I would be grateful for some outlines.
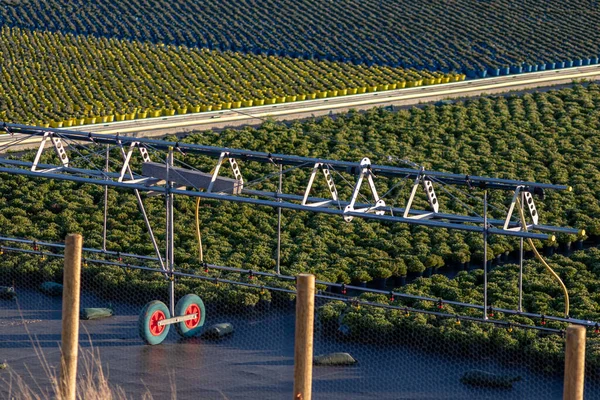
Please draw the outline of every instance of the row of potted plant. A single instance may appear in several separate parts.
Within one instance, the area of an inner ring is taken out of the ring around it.
[[[0,48],[3,54],[1,87],[7,98],[0,110],[8,121],[61,127],[181,114],[290,102],[442,83],[464,79],[465,75],[423,72],[380,66],[369,67],[348,65],[332,62],[305,61],[272,56],[260,56],[118,40],[39,32],[3,27],[0,33]]]
[[[526,64],[530,65],[596,57],[600,52],[600,36],[596,31],[596,21],[589,17],[589,3],[583,0],[549,4],[530,2],[515,3],[508,0],[496,1],[493,6],[483,5],[477,0],[460,0],[450,8],[441,3],[423,5],[419,2],[402,1],[400,6],[394,3],[384,4],[375,0],[360,1],[341,0],[331,4],[324,11],[322,3],[316,0],[289,2],[279,0],[263,1],[259,5],[249,0],[176,4],[136,0],[126,3],[100,1],[89,3],[82,0],[74,0],[67,5],[57,0],[40,2],[20,2],[0,8],[0,21],[9,26],[87,35],[202,47],[218,50],[366,64],[382,64],[415,68],[462,72],[495,69]]]

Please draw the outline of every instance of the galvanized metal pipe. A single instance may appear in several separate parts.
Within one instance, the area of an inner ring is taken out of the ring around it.
[[[103,143],[115,143],[119,141],[123,143],[137,142],[151,145],[155,148],[167,151],[170,147],[179,149],[184,152],[219,157],[222,152],[227,151],[232,158],[239,158],[251,161],[270,163],[274,162],[287,165],[310,165],[310,169],[316,163],[322,163],[334,167],[340,168],[350,172],[359,170],[359,162],[352,162],[269,153],[246,150],[167,141],[145,138],[93,133],[50,128],[41,128],[15,124],[7,124],[15,133],[42,136],[47,132],[55,132],[63,137],[86,142]],[[445,182],[459,185],[512,190],[517,186],[536,187],[545,189],[564,190],[571,190],[571,186],[539,183],[526,181],[475,176],[469,176],[436,171],[420,170],[372,164],[371,171],[377,175],[388,176],[407,176],[413,179],[419,176],[424,175],[437,178]]]
[[[240,197],[228,195],[187,190],[171,189],[170,193],[217,200],[243,203],[303,211],[316,212],[342,216],[347,215],[360,218],[427,226],[461,230],[473,232],[484,232],[482,227],[427,220],[421,220],[368,213],[350,212],[345,213],[343,210],[305,206],[298,204]],[[150,187],[140,184],[119,182],[53,173],[42,173],[29,170],[0,167],[0,173],[6,173],[36,177],[102,185],[130,190],[135,189],[142,191],[151,191],[159,193],[165,193],[166,189],[162,187]],[[549,240],[552,236],[527,232],[511,231],[494,228],[490,228],[487,234],[493,234],[544,240]]]

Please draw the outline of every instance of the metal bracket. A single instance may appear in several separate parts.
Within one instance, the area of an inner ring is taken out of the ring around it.
[[[225,159],[225,157],[229,157],[229,152],[222,152],[220,155],[216,165],[212,174],[211,180],[206,191],[210,193],[212,190],[216,181],[221,167]],[[238,163],[235,158],[228,158],[235,180],[238,181],[239,188],[235,188],[240,192],[243,188],[244,182],[242,174]]]
[[[52,132],[45,132],[42,139],[34,160],[30,171],[41,172],[48,172],[60,170],[60,169],[69,167],[69,159],[63,144],[59,137],[55,137]],[[37,170],[37,166],[40,160],[42,154],[45,148],[46,143],[48,139],[50,139],[57,154],[62,164],[62,167],[51,168],[44,170]]]
[[[158,321],[158,326],[163,326],[173,324],[190,320],[198,318],[198,314],[196,313],[192,313],[194,314],[188,314]]]
[[[503,228],[505,230],[514,230],[518,231],[522,230],[523,227],[509,228],[510,221],[515,208],[518,197],[522,191],[524,199],[524,204],[528,209],[534,225],[537,225],[539,220],[539,215],[536,208],[534,201],[533,196],[529,191],[525,190],[525,186],[517,186],[514,193]]]
[[[439,203],[433,185],[432,181],[428,179],[425,175],[419,175],[415,180],[411,193],[406,205],[403,216],[404,218],[417,219],[424,219],[429,218],[433,216],[439,212]],[[422,214],[415,215],[411,216],[409,215],[414,198],[417,190],[419,186],[423,187],[426,193],[428,200],[429,204],[433,210],[433,212]]]
[[[307,186],[304,195],[303,199],[301,204],[313,207],[318,207],[326,205],[338,200],[338,195],[336,187],[328,167],[324,167],[324,163],[315,163]],[[319,169],[320,169],[325,177],[332,200],[327,200],[319,202],[311,203],[307,204],[307,202],[314,180]]]
[[[371,170],[371,161],[366,157],[361,160],[360,165],[361,170],[354,189],[350,203],[344,208],[344,213],[352,212],[359,213],[371,213],[373,212],[378,215],[383,215],[384,211],[378,209],[385,207],[385,202],[379,198],[374,182],[373,177],[374,175]],[[375,202],[375,206],[359,209],[354,209],[355,204],[363,182],[365,177],[366,177]],[[344,220],[349,223],[354,217],[350,215],[344,215]]]
[[[139,142],[131,142],[129,149],[126,154],[121,143],[119,142],[124,160],[124,162],[119,175],[118,182],[122,182],[126,173],[129,169],[129,165],[134,149],[138,148],[142,157],[143,162],[151,162],[150,157],[146,148],[141,146]],[[140,183],[139,179],[134,181],[129,181],[125,183]]]

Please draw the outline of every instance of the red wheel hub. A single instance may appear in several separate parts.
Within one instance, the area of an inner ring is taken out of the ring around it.
[[[149,323],[150,333],[154,336],[158,336],[164,332],[165,328],[164,324],[163,326],[159,325],[159,321],[166,319],[166,317],[163,311],[159,310],[157,310],[151,315]]]
[[[192,319],[184,321],[187,328],[194,328],[199,324],[201,317],[201,312],[199,306],[196,304],[192,304],[190,305],[189,305],[185,312],[185,316],[186,315],[196,314],[196,317]]]

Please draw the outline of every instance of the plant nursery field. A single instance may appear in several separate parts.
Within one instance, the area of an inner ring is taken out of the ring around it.
[[[600,16],[597,2],[585,0],[552,1],[478,0],[397,0],[331,1],[313,0],[283,1],[279,0],[185,1],[136,0],[125,2],[102,0],[46,1],[20,0],[2,0],[0,10],[0,24],[12,27],[154,42],[239,52],[347,62],[385,65],[476,74],[486,70],[496,72],[523,65],[553,67],[564,62],[596,62],[600,51]]]
[[[191,142],[282,153],[359,160],[366,155],[375,162],[390,163],[390,157],[406,158],[429,168],[454,172],[572,184],[575,193],[548,193],[538,207],[543,223],[583,227],[594,238],[600,235],[598,197],[600,170],[598,158],[600,87],[592,84],[563,90],[517,96],[479,99],[462,103],[389,112],[382,109],[286,125],[267,122],[259,128],[234,131],[194,133],[184,140]],[[457,231],[437,230],[356,220],[348,224],[340,218],[296,212],[284,213],[282,239],[282,273],[292,275],[308,271],[329,282],[347,283],[401,277],[407,274],[420,274],[428,268],[443,271],[468,262],[481,265],[483,241],[479,236]],[[27,180],[23,177],[3,176],[0,182],[1,201],[0,220],[4,235],[58,241],[67,232],[86,232],[86,246],[97,247],[101,244],[102,188],[65,182]],[[331,303],[320,310],[323,324],[345,323],[355,333],[365,329],[379,337],[393,337],[395,329],[414,329],[416,333],[431,335],[432,340],[452,340],[453,335],[467,335],[474,347],[527,348],[534,360],[549,359],[548,368],[561,364],[561,336],[538,336],[525,330],[513,336],[504,327],[482,326],[465,322],[460,325],[423,316],[395,319],[392,311],[347,308],[347,303]],[[246,269],[272,271],[274,267],[276,216],[274,210],[207,200],[200,209],[206,262]],[[600,317],[600,273],[597,249],[590,249],[567,258],[559,254],[550,260],[572,295],[572,317],[596,320]],[[109,250],[152,254],[133,195],[110,190]],[[481,304],[482,270],[476,270],[451,280],[441,275],[417,281],[401,289],[409,293]],[[182,278],[177,286],[178,294],[200,292],[207,303],[233,309],[242,305],[251,307],[280,293]],[[113,267],[86,265],[85,275],[104,295],[135,293],[163,286],[162,276]],[[549,315],[561,315],[564,305],[561,289],[536,261],[526,264],[524,310]],[[176,263],[179,269],[212,275],[196,261],[197,244],[194,232],[194,205],[192,199],[182,198],[176,200]],[[18,285],[60,279],[61,261],[4,252],[0,276],[18,277]],[[496,266],[490,277],[489,300],[495,307],[516,308],[518,267],[509,264]],[[441,210],[463,212],[483,207],[465,192],[447,188],[454,196],[439,195]],[[411,185],[391,187],[395,184],[380,177],[376,183],[390,205],[403,206]],[[494,260],[517,249],[517,241],[494,235],[490,240],[488,256]],[[145,203],[159,239],[165,239],[160,227],[164,207],[161,198],[146,198]],[[249,183],[273,171],[273,166],[242,161],[241,168]],[[309,171],[297,170],[286,181],[286,193],[301,189],[308,179]],[[436,306],[378,296],[363,295],[364,299],[423,308]],[[509,198],[496,193],[491,198],[492,216],[499,217]],[[187,155],[183,161],[207,170],[213,167],[208,159]],[[336,173],[334,177],[343,199],[351,190]],[[598,343],[592,338],[589,347],[592,363],[597,363]],[[265,181],[253,186],[257,189],[275,190],[276,182]],[[515,323],[540,323],[521,316],[505,317]],[[562,246],[579,239],[573,235],[558,236]],[[283,285],[270,277],[253,280],[268,285]],[[221,277],[250,278],[225,272]],[[414,207],[425,207],[425,200],[420,198]],[[537,241],[539,247],[557,245]],[[560,328],[561,324],[548,322],[548,326]],[[446,305],[447,312],[458,311]]]
[[[43,126],[66,127],[77,125],[244,107],[255,105],[272,104],[458,81],[464,79],[465,75],[423,71],[398,67],[355,65],[349,63],[295,59],[287,57],[247,54],[229,51],[221,51],[110,38],[35,31],[3,26],[0,31],[0,86],[4,100],[0,104],[0,120]]]

